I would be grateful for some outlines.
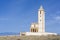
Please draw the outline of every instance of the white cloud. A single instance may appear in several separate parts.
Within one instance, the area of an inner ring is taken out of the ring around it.
[[[60,11],[55,12],[58,13],[60,13]]]
[[[55,20],[59,21],[57,20],[60,20],[60,16],[56,16],[55,19]]]
[[[47,20],[46,24],[49,25],[55,25],[60,24],[60,16],[53,16],[53,19],[49,20]]]

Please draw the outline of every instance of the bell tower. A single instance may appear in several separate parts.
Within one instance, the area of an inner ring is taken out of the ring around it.
[[[38,32],[45,32],[45,14],[44,10],[42,6],[40,6],[40,9],[38,11]]]

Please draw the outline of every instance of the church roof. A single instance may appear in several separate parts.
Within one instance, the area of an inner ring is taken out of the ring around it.
[[[43,6],[41,5],[39,10],[44,10]]]
[[[39,24],[37,23],[31,23],[34,24]]]

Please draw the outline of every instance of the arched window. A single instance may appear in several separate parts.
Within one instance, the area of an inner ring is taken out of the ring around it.
[[[37,28],[35,29],[36,28],[31,28],[31,32],[38,32],[38,29]]]
[[[33,32],[33,29],[31,29],[31,32]]]
[[[35,31],[36,33],[36,28]]]
[[[38,33],[38,28],[37,31]]]
[[[40,13],[41,15],[41,10]]]
[[[33,31],[34,33],[34,28]]]

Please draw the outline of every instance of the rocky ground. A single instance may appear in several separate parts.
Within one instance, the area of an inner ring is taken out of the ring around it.
[[[57,36],[53,35],[50,35],[46,36],[0,36],[0,40],[60,40],[60,36],[58,34]]]

